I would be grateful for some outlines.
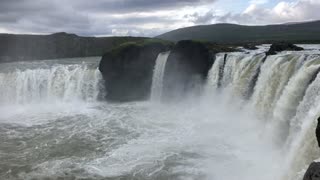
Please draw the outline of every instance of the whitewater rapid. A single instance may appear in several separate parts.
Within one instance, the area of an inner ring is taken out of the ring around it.
[[[5,93],[0,93],[0,179],[25,179],[29,180],[38,179],[135,179],[144,180],[155,179],[236,180],[300,180],[309,164],[320,156],[314,133],[317,118],[320,114],[320,77],[319,73],[320,63],[319,55],[310,51],[295,53],[284,52],[278,55],[268,57],[259,51],[247,53],[221,53],[216,55],[215,61],[209,73],[203,94],[192,97],[186,97],[184,101],[168,104],[164,102],[160,103],[164,70],[169,52],[158,55],[155,67],[150,101],[126,103],[111,103],[100,101],[104,91],[101,75],[97,69],[100,58],[80,58],[57,60],[5,63],[0,65],[0,91]]]
[[[0,97],[0,104],[24,104],[44,102],[50,103],[51,102],[58,102],[62,101],[66,102],[75,101],[96,101],[98,97],[101,87],[102,89],[101,82],[102,78],[97,66],[99,62],[99,57],[95,58],[83,58],[82,62],[77,59],[46,60],[46,61],[21,62],[13,63],[5,63],[1,64],[0,73],[0,88],[1,92]]]
[[[263,131],[270,136],[271,145],[283,153],[283,159],[274,160],[282,163],[282,172],[273,179],[290,180],[297,180],[302,179],[304,173],[309,164],[320,157],[320,153],[315,136],[315,131],[317,119],[320,115],[319,96],[319,84],[320,78],[318,74],[320,70],[320,55],[316,53],[312,53],[309,51],[306,53],[285,52],[278,55],[265,57],[265,54],[243,54],[239,53],[219,54],[213,67],[209,74],[209,84],[214,87],[216,92],[228,92],[228,101],[233,102],[236,96],[243,99],[243,107],[250,107],[255,115],[256,120],[263,122]],[[217,73],[217,70],[223,68],[223,73]],[[222,57],[226,57],[224,61]]]

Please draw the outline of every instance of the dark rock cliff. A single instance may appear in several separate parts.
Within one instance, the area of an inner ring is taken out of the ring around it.
[[[303,180],[320,180],[320,163],[318,162],[313,162],[309,167],[307,171],[304,176]]]
[[[179,99],[185,97],[186,93],[190,93],[197,92],[201,89],[203,83],[206,78],[209,71],[213,63],[213,55],[205,44],[200,42],[194,41],[185,40],[177,43],[172,50],[168,58],[165,70],[164,78],[163,83],[163,96],[164,100],[172,100]]]
[[[127,43],[115,48],[103,55],[99,68],[102,73],[106,86],[106,99],[110,101],[131,101],[144,100],[149,98],[152,82],[153,71],[155,64],[156,59],[159,53],[166,51],[170,49],[171,45],[170,43],[164,43],[160,41],[155,41],[151,40],[146,42],[140,43]]]
[[[309,167],[306,172],[304,176],[303,180],[320,180],[320,162],[313,162]],[[318,142],[319,148],[320,146],[320,116],[318,119],[318,122],[315,134]]]
[[[270,48],[268,52],[265,54],[270,55],[274,55],[278,53],[276,52],[287,51],[300,51],[305,50],[301,47],[299,47],[293,44],[284,42],[280,42],[282,43],[273,43]]]
[[[153,71],[158,54],[162,52],[171,50],[165,69],[163,80],[163,87],[162,100],[176,100],[182,97],[185,97],[188,92],[198,92],[200,93],[202,86],[213,63],[215,53],[222,52],[230,52],[236,50],[228,47],[210,43],[195,41],[181,41],[174,45],[169,42],[161,40],[151,39],[142,42],[132,43],[126,43],[105,53],[100,63],[100,70],[102,73],[105,81],[106,89],[106,100],[113,101],[130,101],[145,100],[149,98],[152,84]]]

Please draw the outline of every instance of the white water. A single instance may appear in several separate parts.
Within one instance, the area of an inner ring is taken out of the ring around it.
[[[319,72],[320,64],[320,55],[309,55],[310,51],[306,54],[302,53],[283,53],[279,55],[270,56],[262,63],[263,55],[258,56],[250,54],[246,55],[229,54],[227,60],[224,70],[222,83],[223,87],[222,91],[228,92],[230,97],[228,101],[237,97],[243,98],[248,90],[250,82],[253,76],[257,71],[260,66],[260,73],[254,89],[253,94],[249,101],[244,101],[242,105],[255,109],[255,119],[264,123],[262,130],[266,134],[270,134],[270,139],[272,148],[271,151],[280,151],[283,157],[278,159],[274,159],[275,162],[282,163],[283,171],[272,179],[291,180],[300,180],[309,164],[320,157],[320,152],[316,142],[315,133],[316,121],[320,114],[320,106],[318,105],[320,100],[320,77],[315,75]],[[208,84],[216,84],[218,79],[215,75],[217,72],[211,72],[209,76],[214,83]],[[219,66],[218,60],[212,70]],[[310,83],[314,77],[315,79],[311,85]],[[243,79],[244,76],[248,77]],[[268,156],[268,153],[264,155]]]
[[[170,50],[169,52],[160,53],[157,58],[153,76],[153,78],[151,90],[151,100],[156,101],[160,101],[162,95],[163,85],[163,79],[165,71],[166,63],[168,58],[170,54]]]
[[[207,91],[203,96],[195,98],[191,97],[182,102],[167,104],[155,103],[155,101],[114,104],[96,101],[99,91],[100,74],[97,70],[97,61],[86,61],[79,63],[79,59],[47,62],[15,63],[0,67],[0,73],[7,76],[1,76],[1,90],[13,95],[1,96],[5,101],[0,105],[0,179],[99,179],[134,179],[145,180],[156,179],[233,180],[300,180],[307,166],[314,160],[320,157],[314,133],[317,118],[320,114],[320,75],[316,77],[320,63],[319,56],[305,55],[301,52],[293,54],[282,54],[268,57],[263,64],[264,54],[228,54],[224,67],[224,54],[219,54],[209,74]],[[159,56],[156,64],[152,92],[159,101],[161,97],[163,73],[166,58]],[[20,89],[20,83],[9,83],[10,75],[20,71],[25,72],[27,81],[28,87],[34,87],[17,96],[15,92],[3,89]],[[40,97],[41,88],[42,77],[29,74],[43,72],[43,79],[51,79],[51,84],[66,84],[57,86],[56,93],[44,93]],[[48,72],[56,72],[54,76],[48,76]],[[258,79],[253,79],[258,72]],[[315,77],[314,82],[309,83]]]
[[[98,97],[100,88],[101,75],[96,66],[92,68],[92,62],[86,62],[74,64],[57,64],[53,61],[46,61],[44,62],[30,62],[18,64],[19,63],[11,63],[1,64],[2,69],[7,69],[6,71],[0,72],[0,88],[1,92],[0,97],[0,104],[25,104],[41,102],[48,102],[63,101],[67,102],[74,101],[96,101]],[[98,63],[96,59],[90,59],[90,61],[95,61],[94,64]]]
[[[218,89],[219,85],[219,79],[223,77],[220,77],[220,72],[223,72],[224,59],[225,55],[224,53],[221,53],[216,55],[215,61],[210,71],[209,70],[208,79],[208,83],[207,81],[208,86],[206,87],[210,88],[207,90],[212,92],[216,89]]]

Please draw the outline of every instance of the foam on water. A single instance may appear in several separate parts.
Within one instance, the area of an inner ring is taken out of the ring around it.
[[[28,63],[10,63],[0,67],[0,88],[6,95],[1,94],[0,113],[0,179],[102,179],[157,179],[236,180],[240,179],[251,180],[297,180],[301,178],[308,164],[320,157],[314,134],[315,124],[320,111],[319,103],[320,99],[320,79],[318,74],[320,58],[316,55],[300,53],[284,54],[266,57],[262,54],[250,54],[236,53],[228,54],[225,62],[225,54],[218,54],[210,72],[206,92],[200,97],[189,97],[181,102],[166,104],[157,103],[153,101],[115,104],[97,101],[99,92],[100,74],[97,70],[98,61],[85,61],[81,63],[74,60],[52,61],[44,61]],[[161,92],[164,62],[158,59],[157,66],[153,92]]]
[[[18,177],[22,179],[67,178],[71,177],[101,179],[107,178],[116,179],[123,177],[127,179],[221,179],[221,177],[231,180],[241,177],[245,179],[272,179],[276,174],[277,167],[273,164],[275,159],[279,160],[279,152],[273,148],[267,136],[263,134],[263,127],[249,111],[243,111],[238,105],[226,103],[221,96],[210,97],[213,102],[207,102],[209,95],[205,99],[191,100],[180,104],[162,105],[145,102],[124,104],[115,104],[95,103],[78,105],[78,110],[67,110],[69,105],[64,106],[64,111],[58,108],[40,112],[36,111],[19,112],[18,116],[11,116],[12,120],[20,116],[30,119],[28,123],[16,121],[9,123],[1,118],[2,129],[1,134],[3,144],[1,146],[3,158],[13,156],[9,159],[1,159],[1,177],[9,179],[13,177]],[[196,101],[198,106],[191,106]]]

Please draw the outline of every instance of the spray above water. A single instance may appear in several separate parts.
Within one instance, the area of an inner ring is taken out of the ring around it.
[[[168,58],[170,54],[170,51],[162,53],[160,53],[157,58],[153,76],[151,91],[151,100],[154,101],[160,101],[162,96],[163,86],[163,79],[165,71],[166,63]]]
[[[101,86],[100,83],[102,79],[99,70],[89,62],[84,62],[81,64],[52,64],[54,61],[45,61],[40,63],[36,62],[24,63],[20,65],[13,63],[2,64],[2,68],[6,68],[6,66],[12,70],[5,72],[0,72],[0,104],[24,104],[44,102],[52,102],[61,101],[65,102],[78,101],[96,101],[98,97]],[[16,67],[12,69],[12,64],[16,65]]]
[[[141,180],[158,179],[237,180],[241,179],[250,180],[300,180],[305,168],[313,160],[320,157],[319,151],[316,147],[314,132],[315,124],[320,111],[320,81],[319,74],[320,56],[299,54],[281,54],[267,57],[263,54],[223,53],[217,55],[208,77],[206,91],[201,97],[190,97],[181,102],[166,104],[154,103],[161,100],[166,61],[171,52],[160,53],[156,61],[151,91],[151,100],[147,102],[137,102],[116,104],[95,102],[100,92],[99,85],[101,78],[96,62],[74,63],[34,63],[22,69],[17,63],[2,69],[0,75],[0,88],[6,95],[0,95],[3,107],[9,104],[26,104],[30,109],[12,115],[0,117],[1,154],[0,159],[0,179],[137,179]],[[43,103],[54,100],[60,102],[59,108],[45,108],[27,104],[34,101]],[[78,103],[62,104],[73,100],[85,102],[85,104]]]
[[[227,61],[223,71],[222,85],[223,89],[219,91],[229,92],[227,96],[231,96],[232,102],[237,97],[244,98],[246,94],[250,94],[249,90],[251,89],[250,85],[255,84],[252,97],[243,103],[253,108],[256,115],[256,121],[262,122],[266,128],[262,131],[270,135],[271,146],[275,147],[269,151],[282,151],[284,159],[276,159],[279,163],[286,162],[281,165],[284,167],[278,177],[276,176],[272,179],[291,180],[297,180],[302,179],[305,169],[312,161],[320,157],[320,153],[317,147],[315,135],[316,120],[319,115],[320,110],[316,103],[319,102],[318,94],[319,90],[319,76],[316,75],[319,73],[320,56],[316,55],[305,55],[302,53],[288,54],[286,53],[267,57],[264,61],[264,55],[243,55],[234,54],[228,55]],[[221,62],[216,61],[212,68],[220,66]],[[210,76],[211,79],[217,80],[216,76]],[[211,72],[211,74],[219,74],[216,72]],[[258,74],[258,78],[253,78]]]

